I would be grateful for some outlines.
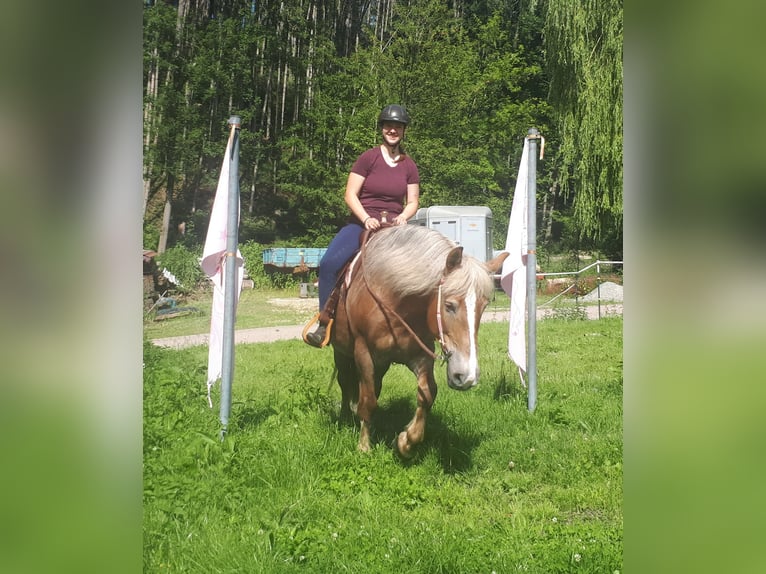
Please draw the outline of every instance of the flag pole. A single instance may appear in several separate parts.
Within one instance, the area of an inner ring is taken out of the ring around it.
[[[222,347],[223,357],[221,368],[222,387],[220,408],[221,440],[226,436],[231,406],[231,390],[234,368],[234,328],[237,300],[237,279],[238,267],[237,263],[239,208],[239,183],[238,174],[239,152],[239,131],[241,123],[240,116],[231,116],[228,123],[231,127],[231,134],[233,138],[229,160],[228,213],[226,236],[226,251],[224,255],[225,290],[224,301],[224,315]]]
[[[528,352],[527,370],[528,384],[528,411],[534,411],[537,399],[536,333],[536,212],[536,178],[537,156],[537,140],[541,137],[537,129],[529,128],[527,138],[529,143],[528,164],[528,183],[527,188],[528,210],[527,215],[528,245],[526,266],[527,278],[527,290]]]

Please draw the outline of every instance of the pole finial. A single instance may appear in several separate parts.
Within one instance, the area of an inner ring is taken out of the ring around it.
[[[545,139],[536,128],[529,128],[528,133],[526,137],[527,140],[540,140],[541,144],[539,158],[541,160],[543,159],[545,142]]]
[[[228,121],[228,124],[238,127],[241,125],[241,118],[238,116],[231,116]]]

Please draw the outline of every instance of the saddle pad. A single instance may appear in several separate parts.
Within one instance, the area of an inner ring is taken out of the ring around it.
[[[361,251],[358,251],[349,264],[346,271],[345,280],[345,284],[348,289],[350,285],[354,267],[357,261],[361,255]]]

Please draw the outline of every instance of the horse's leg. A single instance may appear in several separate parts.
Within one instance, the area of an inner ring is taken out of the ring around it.
[[[414,416],[404,431],[399,434],[397,440],[397,447],[401,456],[405,458],[412,458],[414,446],[422,442],[424,438],[426,417],[434,402],[437,392],[437,388],[433,373],[433,361],[426,360],[420,363],[414,370],[418,379],[418,387],[417,408]]]
[[[377,407],[377,400],[375,380],[375,367],[368,348],[360,337],[355,343],[355,360],[359,375],[359,388],[357,414],[361,422],[360,434],[358,448],[361,452],[369,452],[370,446],[371,418]]]
[[[344,353],[340,352],[336,348],[334,353],[335,363],[337,369],[338,383],[340,387],[342,395],[341,399],[340,420],[349,422],[353,420],[353,416],[356,412],[357,405],[359,398],[359,379],[357,370],[353,358]]]

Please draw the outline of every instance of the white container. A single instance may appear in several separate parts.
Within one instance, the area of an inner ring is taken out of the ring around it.
[[[409,221],[410,224],[420,225],[438,231],[464,248],[464,253],[468,254],[483,262],[493,259],[492,225],[492,212],[487,206],[433,206],[419,209]]]

